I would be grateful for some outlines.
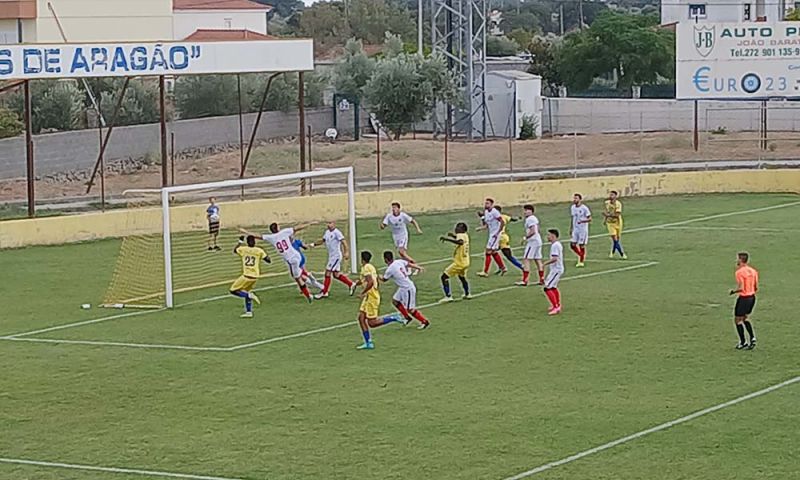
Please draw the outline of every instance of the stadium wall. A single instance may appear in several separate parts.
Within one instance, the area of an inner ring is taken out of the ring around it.
[[[358,217],[376,217],[384,214],[390,201],[400,201],[409,212],[418,213],[453,210],[480,206],[485,196],[492,196],[502,205],[538,204],[567,202],[574,192],[581,192],[588,201],[605,197],[610,189],[619,190],[622,197],[630,197],[681,194],[749,192],[757,193],[780,192],[800,193],[800,170],[777,169],[773,170],[745,170],[666,173],[460,185],[357,193],[356,203]],[[119,210],[101,213],[0,222],[0,248],[16,248],[35,245],[50,245],[160,232],[161,210],[154,208],[141,210]],[[221,203],[224,227],[264,225],[274,221],[281,223],[295,223],[343,218],[346,211],[346,194],[311,196]],[[205,230],[205,205],[185,205],[171,209],[173,232]]]

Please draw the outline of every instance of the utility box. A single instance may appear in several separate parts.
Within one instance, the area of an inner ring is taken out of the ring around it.
[[[524,116],[530,117],[534,124],[536,136],[540,137],[542,133],[542,115],[543,105],[541,77],[525,72],[509,70],[487,72],[486,77],[486,100],[488,117],[487,136],[491,137],[512,138],[519,138]]]

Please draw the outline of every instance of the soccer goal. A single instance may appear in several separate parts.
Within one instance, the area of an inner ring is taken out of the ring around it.
[[[103,301],[103,306],[114,308],[172,308],[175,304],[175,295],[186,293],[188,298],[197,301],[219,294],[219,289],[231,282],[241,274],[241,261],[231,253],[238,240],[240,227],[265,233],[270,223],[277,222],[281,228],[310,223],[320,224],[300,233],[307,244],[320,240],[327,221],[343,221],[337,225],[349,239],[349,251],[357,253],[354,172],[352,166],[291,174],[166,187],[161,189],[140,189],[125,192],[126,211],[114,212],[114,221],[122,222],[123,237],[112,278]],[[273,258],[273,263],[262,268],[262,278],[284,277],[287,272],[279,256],[265,247]],[[356,254],[351,254],[351,272],[357,272]],[[325,253],[314,254],[320,263]]]

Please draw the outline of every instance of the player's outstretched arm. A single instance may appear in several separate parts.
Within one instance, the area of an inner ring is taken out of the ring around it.
[[[411,222],[414,227],[415,227],[418,234],[422,234],[423,233],[416,219],[412,219]]]
[[[449,242],[447,243],[452,243],[458,245],[463,245],[464,241],[460,239],[457,239],[453,238],[453,234],[448,232],[448,236],[440,236],[440,240],[442,243]]]
[[[255,238],[260,239],[262,238],[262,234],[257,233],[249,231],[243,228],[239,228],[239,233],[243,235],[257,237]]]
[[[318,224],[320,222],[310,222],[308,223],[300,224],[293,227],[294,232],[298,232],[304,230],[305,230],[310,227]]]
[[[425,271],[424,267],[421,266],[413,262],[410,262],[410,260],[407,264],[408,268],[415,270],[419,272],[423,272]]]

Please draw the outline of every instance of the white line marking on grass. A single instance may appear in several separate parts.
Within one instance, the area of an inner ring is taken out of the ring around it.
[[[534,475],[578,460],[614,447],[692,420],[763,395],[767,394],[790,385],[800,382],[800,375],[791,379],[714,406],[701,410],[691,414],[615,440],[607,443],[578,453],[560,460],[548,463],[535,468],[504,479],[505,480],[520,480]]]
[[[95,346],[111,346],[157,349],[196,351],[207,351],[222,352],[231,351],[226,347],[209,347],[162,344],[149,344],[131,343],[108,341],[73,340],[38,338],[0,337],[0,340],[5,340],[23,342],[40,343],[63,344],[88,345]]]
[[[714,219],[760,212],[800,205],[800,201],[796,201],[770,206],[693,218],[689,220],[629,229],[624,232],[627,234],[658,229],[665,229]],[[0,337],[0,340],[32,335],[70,328],[99,323],[115,319],[149,314],[164,311],[165,309],[132,312],[62,325],[39,330]],[[230,295],[220,295],[176,305],[177,308],[216,301],[230,298]],[[284,284],[256,289],[256,291],[263,291],[282,288],[293,287],[295,283]],[[429,265],[452,261],[450,257],[422,262],[419,265]],[[590,238],[602,238],[608,235],[604,233],[590,236]],[[478,257],[484,255],[480,253],[471,256]],[[590,261],[598,261],[598,258]]]
[[[230,351],[236,351],[291,339],[304,337],[339,329],[357,324],[356,320],[349,322],[297,333],[234,346],[229,348]],[[647,262],[649,263],[638,264],[620,268],[589,273],[564,278],[560,281],[574,280],[588,278],[603,275],[623,272],[655,266],[659,262]],[[473,299],[491,294],[498,293],[510,290],[522,290],[523,287],[513,285],[476,293],[472,295]],[[418,309],[428,309],[444,304],[437,302],[419,306]],[[465,300],[456,300],[456,302],[462,302]]]
[[[36,461],[23,459],[5,458],[0,457],[0,463],[19,465],[53,468],[121,474],[135,475],[155,477],[185,479],[186,480],[243,480],[236,478],[188,474],[158,471],[126,468],[108,467],[101,467],[88,465],[74,464],[56,462]]]
[[[800,232],[800,229],[783,229],[765,228],[757,227],[753,228],[731,227],[722,227],[710,226],[706,227],[700,226],[669,226],[661,228],[668,230],[685,230],[690,231],[694,230],[701,231],[737,231],[751,235],[763,232],[766,233],[793,233]]]

